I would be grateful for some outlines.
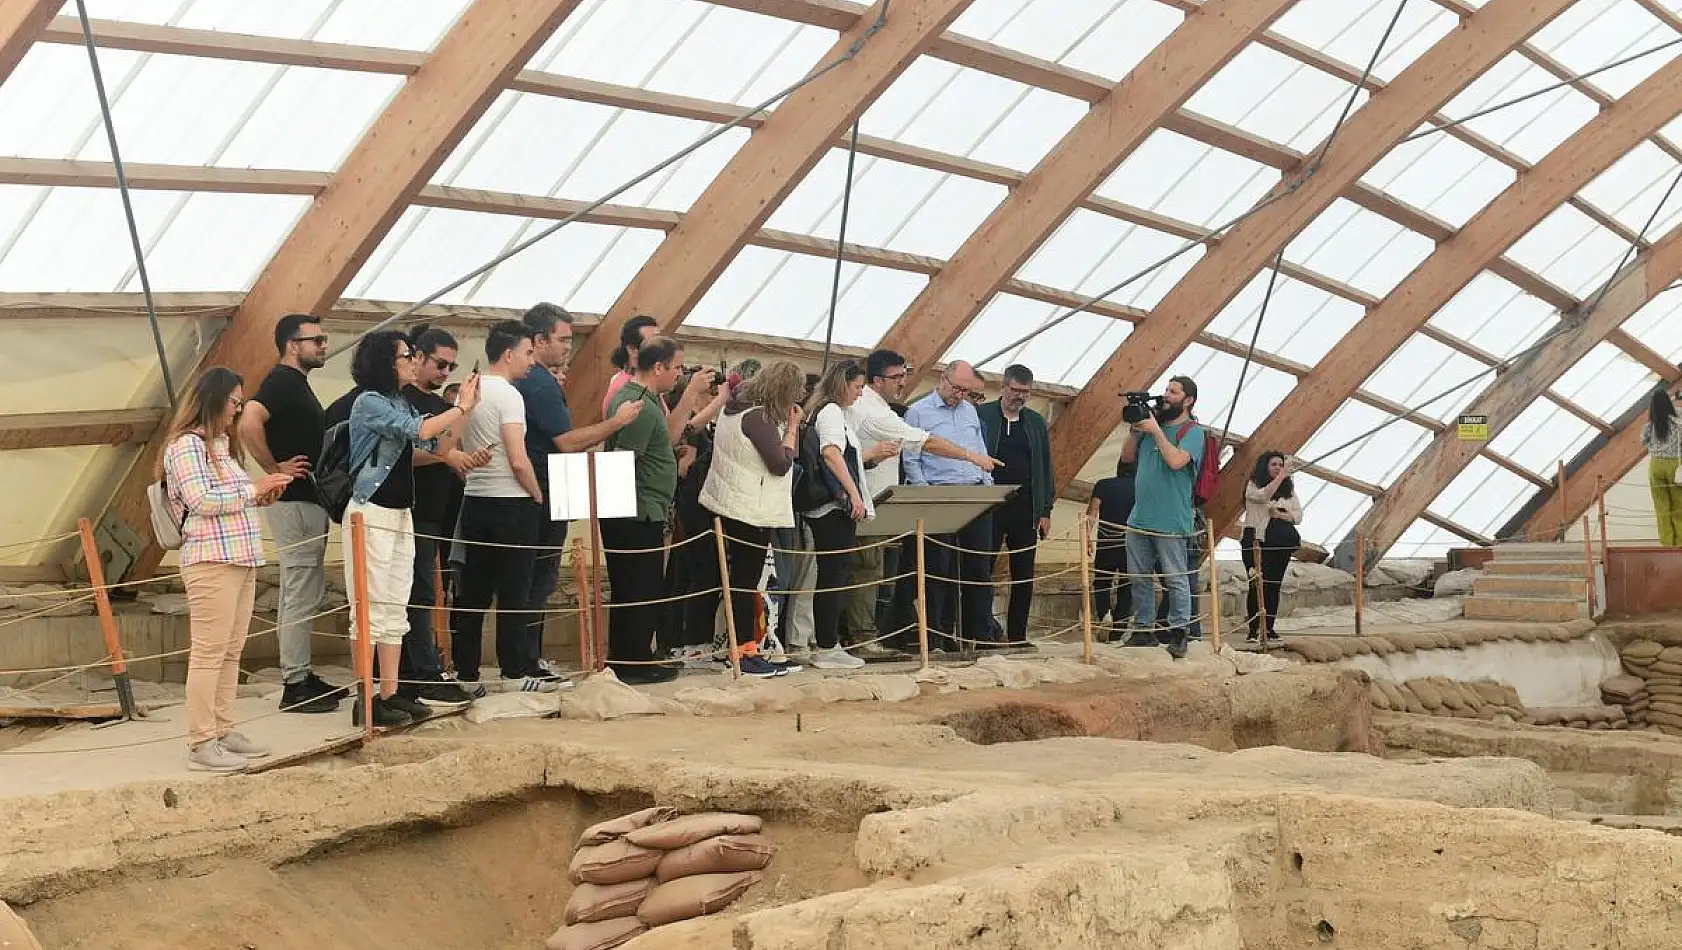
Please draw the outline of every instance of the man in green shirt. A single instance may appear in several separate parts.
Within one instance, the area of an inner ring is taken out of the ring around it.
[[[606,519],[601,522],[602,541],[614,609],[609,612],[608,659],[620,681],[633,684],[665,683],[679,674],[675,666],[645,665],[654,661],[653,642],[663,609],[653,602],[664,598],[664,530],[679,478],[696,458],[691,446],[674,449],[662,397],[674,387],[682,372],[682,349],[671,338],[657,337],[645,341],[636,354],[635,376],[615,393],[608,407],[609,418],[626,402],[641,401],[645,406],[634,421],[607,439],[605,450],[635,452],[637,515],[633,518]]]

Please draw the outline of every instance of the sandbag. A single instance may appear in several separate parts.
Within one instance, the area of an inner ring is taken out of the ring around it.
[[[702,813],[680,817],[632,831],[625,839],[636,846],[664,851],[676,850],[705,839],[725,835],[756,835],[763,829],[763,821],[758,816],[727,813]]]
[[[664,806],[654,806],[617,818],[595,824],[585,830],[576,845],[577,849],[604,844],[623,837],[630,832],[649,825],[669,820],[676,816],[676,809]]]
[[[639,846],[624,838],[607,843],[577,850],[568,870],[574,883],[588,883],[600,885],[620,884],[651,876],[664,855],[662,850]]]
[[[1682,646],[1668,646],[1662,648],[1660,652],[1657,656],[1657,660],[1675,665],[1682,664]]]
[[[1441,695],[1434,684],[1427,679],[1421,678],[1407,681],[1407,686],[1422,705],[1427,709],[1433,711],[1443,709],[1445,704]]]
[[[661,883],[688,876],[761,870],[769,864],[776,851],[776,847],[761,835],[722,835],[703,840],[667,853],[656,869],[655,878]]]
[[[637,916],[646,925],[652,927],[713,913],[729,905],[764,877],[758,871],[697,875],[677,879],[657,886],[642,903]]]
[[[643,878],[615,885],[598,885],[587,883],[577,885],[565,909],[563,920],[567,924],[590,923],[633,916],[643,900],[657,884],[653,878]]]
[[[1650,662],[1658,658],[1664,649],[1663,645],[1650,640],[1635,640],[1628,644],[1622,649],[1621,654],[1625,659]]]
[[[36,941],[26,923],[11,910],[4,902],[0,902],[0,948],[7,950],[42,950],[41,944]]]
[[[573,924],[556,931],[545,943],[546,950],[605,950],[622,945],[649,929],[636,917],[632,916],[592,923]]]
[[[1369,701],[1374,708],[1383,711],[1392,711],[1392,706],[1388,697],[1376,682],[1369,687]]]

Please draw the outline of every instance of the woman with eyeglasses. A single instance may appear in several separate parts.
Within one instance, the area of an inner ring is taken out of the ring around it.
[[[243,405],[242,380],[233,370],[215,365],[202,374],[173,418],[158,469],[181,521],[180,566],[189,606],[190,642],[186,694],[190,770],[232,772],[246,768],[251,759],[269,755],[268,749],[234,729],[233,709],[239,678],[239,662],[252,617],[257,567],[263,566],[260,526],[253,510],[273,503],[295,475],[291,469],[268,474],[254,483],[244,468],[242,443],[229,437]]]
[[[1682,475],[1682,425],[1677,420],[1676,398],[1662,382],[1652,393],[1649,403],[1649,418],[1642,432],[1642,440],[1650,457],[1648,473],[1660,543],[1666,547],[1682,546],[1682,485],[1677,484]]]
[[[839,647],[839,625],[848,592],[837,590],[847,584],[852,559],[845,553],[856,546],[856,524],[875,515],[871,497],[861,491],[864,451],[844,412],[857,401],[865,385],[864,372],[852,360],[835,363],[820,381],[804,411],[816,431],[823,470],[817,474],[832,499],[805,513],[817,556],[817,590],[813,598],[813,635],[817,647],[811,663],[817,669],[862,669],[866,662]]]
[[[379,670],[378,692],[372,703],[374,725],[396,726],[429,716],[428,707],[397,692],[403,637],[408,632],[407,601],[413,582],[415,562],[414,509],[414,452],[416,448],[444,456],[458,444],[461,427],[478,402],[480,377],[472,375],[463,383],[455,405],[448,411],[424,418],[401,393],[417,380],[416,353],[400,331],[380,331],[363,338],[353,356],[351,375],[363,392],[356,398],[349,415],[350,456],[348,466],[354,482],[344,521],[360,512],[365,524],[367,612]],[[346,588],[355,607],[355,551],[347,545],[345,562]],[[364,704],[358,696],[352,708],[352,724],[361,724]]]

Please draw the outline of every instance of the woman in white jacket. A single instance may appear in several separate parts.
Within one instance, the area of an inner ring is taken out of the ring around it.
[[[739,638],[750,638],[755,626],[758,587],[772,530],[793,527],[792,472],[797,453],[802,414],[799,404],[805,392],[804,373],[793,361],[777,361],[763,369],[728,400],[715,426],[712,462],[699,496],[700,505],[721,519],[725,532],[730,589],[729,606]],[[741,656],[742,673],[763,678],[787,672],[754,654]]]
[[[1293,469],[1282,452],[1270,451],[1262,453],[1246,486],[1244,525],[1241,541],[1241,556],[1248,571],[1260,571],[1262,599],[1266,609],[1266,633],[1269,640],[1274,638],[1274,624],[1278,616],[1284,575],[1302,540],[1297,527],[1302,521],[1302,507],[1294,492]],[[1258,641],[1262,630],[1262,620],[1258,606],[1256,584],[1248,585],[1247,609],[1249,624],[1248,641]],[[1255,556],[1259,544],[1259,565]]]

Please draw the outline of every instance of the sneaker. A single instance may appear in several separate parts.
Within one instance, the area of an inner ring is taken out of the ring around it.
[[[709,669],[713,659],[713,652],[708,646],[686,646],[672,648],[668,653],[673,663],[681,664],[684,669],[699,670]]]
[[[1160,645],[1156,637],[1153,633],[1133,633],[1123,644],[1124,647],[1156,647]]]
[[[813,655],[811,663],[814,668],[822,670],[854,670],[862,668],[866,665],[865,661],[837,647],[828,649],[820,650]]]
[[[745,655],[740,658],[740,667],[742,675],[757,678],[771,678],[788,675],[789,670],[773,665],[763,658],[756,655]]]
[[[771,665],[787,673],[801,672],[803,666],[782,653],[764,657],[765,661]]]
[[[677,667],[666,665],[632,665],[614,664],[610,662],[609,666],[620,681],[628,685],[651,685],[668,682],[677,678],[680,672]]]
[[[417,686],[412,698],[419,703],[429,707],[445,709],[457,709],[470,704],[474,701],[474,696],[457,683],[442,679],[438,682]]]
[[[248,758],[263,758],[270,755],[270,749],[254,741],[237,731],[230,731],[219,740],[223,748],[227,751]]]
[[[1171,657],[1178,659],[1184,658],[1187,654],[1188,646],[1188,632],[1183,628],[1177,628],[1169,631],[1166,647]]]
[[[188,765],[189,770],[228,773],[242,771],[250,765],[249,760],[244,756],[233,752],[224,747],[220,740],[208,740],[189,750]]]
[[[546,675],[532,675],[516,678],[504,678],[502,682],[502,691],[509,693],[552,693],[559,692],[562,688],[562,684],[570,685],[567,681]]]
[[[331,685],[311,672],[301,682],[285,684],[280,704],[281,711],[302,714],[323,714],[337,711],[340,701],[348,695],[348,688]]]
[[[410,725],[414,720],[411,715],[396,706],[397,696],[387,699],[376,696],[372,702],[373,724],[380,728],[390,728]],[[360,696],[352,696],[353,701],[351,713],[352,725],[359,727],[363,725],[363,704]]]
[[[417,700],[394,694],[392,697],[383,700],[383,703],[390,708],[397,710],[408,715],[411,721],[418,722],[430,718],[433,714],[430,708]],[[377,699],[377,704],[382,701]]]
[[[488,697],[488,689],[477,679],[471,680],[459,679],[454,682],[465,694],[473,699],[482,699]]]

